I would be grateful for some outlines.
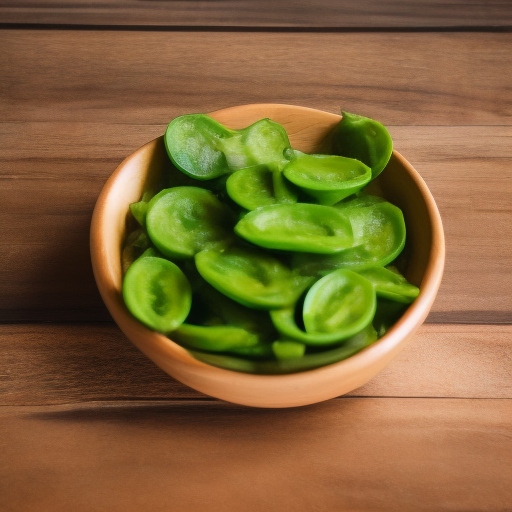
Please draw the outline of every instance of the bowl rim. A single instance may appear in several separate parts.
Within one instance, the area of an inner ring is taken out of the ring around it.
[[[125,335],[158,365],[175,378],[204,393],[209,394],[209,390],[190,384],[189,372],[209,371],[209,378],[218,381],[230,379],[233,387],[263,383],[270,387],[277,385],[292,389],[304,388],[308,381],[312,382],[323,374],[335,372],[340,375],[347,371],[366,367],[382,357],[396,352],[397,346],[423,323],[434,301],[442,279],[445,259],[445,246],[442,222],[436,203],[423,178],[399,152],[393,150],[394,157],[404,166],[418,188],[425,203],[431,225],[432,244],[419,295],[404,314],[387,332],[384,336],[371,345],[347,359],[322,367],[295,373],[274,375],[249,374],[212,366],[196,359],[184,348],[164,335],[150,330],[132,317],[123,303],[118,284],[112,275],[110,262],[106,260],[105,246],[107,242],[105,213],[110,199],[123,176],[123,169],[130,160],[143,154],[156,145],[163,136],[160,136],[144,145],[125,158],[107,180],[97,200],[92,217],[90,235],[90,248],[93,271],[100,294],[108,310]],[[280,109],[321,114],[332,121],[341,120],[339,115],[312,108],[283,104],[263,103],[235,106],[210,112],[212,116],[237,111],[247,111],[267,109]],[[171,357],[176,363],[173,373],[163,366],[161,357]],[[257,399],[247,402],[230,400],[247,405],[281,407],[287,405],[259,405]],[[312,400],[290,405],[303,405],[321,400]],[[185,365],[183,373],[178,369],[178,365]],[[225,398],[214,393],[210,394],[215,397]],[[142,335],[145,341],[139,340]]]

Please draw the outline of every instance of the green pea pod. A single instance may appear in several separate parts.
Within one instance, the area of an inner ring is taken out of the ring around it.
[[[372,179],[378,176],[385,168],[391,156],[393,149],[392,140],[387,130],[381,123],[363,116],[342,112],[342,119],[333,132],[333,151],[335,154],[359,160],[372,169]]]
[[[226,183],[226,189],[230,198],[239,205],[248,210],[254,210],[263,206],[267,206],[282,203],[297,203],[297,195],[283,177],[279,169],[273,170],[267,166],[255,166],[239,170],[230,175]]]
[[[376,291],[377,296],[387,298],[394,301],[404,303],[411,303],[419,294],[419,288],[409,283],[398,271],[394,271],[381,267],[371,267],[357,272],[362,276],[371,282]]]
[[[250,347],[258,344],[258,336],[244,329],[237,327],[225,325],[217,326],[201,326],[184,323],[169,336],[174,340],[186,347],[209,351],[222,352],[235,348],[242,347]]]
[[[297,156],[284,167],[283,174],[287,179],[313,197],[322,205],[333,205],[344,198],[356,193],[369,182],[372,176],[371,169],[358,160],[339,156],[325,155],[311,155],[295,152]]]
[[[342,211],[332,207],[302,203],[290,205],[275,205],[263,207],[249,213],[237,223],[234,229],[237,235],[257,245],[265,248],[324,254],[332,254],[345,250],[353,245],[352,227],[349,221]]]
[[[122,291],[124,301],[129,311],[140,321],[153,330],[164,333],[168,333],[176,329],[188,316],[191,306],[191,290],[187,279],[180,269],[173,263],[165,259],[151,256],[138,258],[128,269],[123,280]]]
[[[191,351],[192,355],[199,360],[218,367],[246,373],[265,374],[282,374],[299,372],[321,367],[341,361],[348,358],[367,347],[376,341],[378,335],[370,324],[367,328],[347,340],[340,346],[319,352],[303,355],[302,357],[268,361],[257,361],[223,355],[211,354],[195,351]]]
[[[243,305],[258,309],[271,309],[280,308],[294,303],[310,282],[309,278],[298,276],[279,260],[262,251],[248,249],[240,247],[230,247],[219,251],[211,250],[198,253],[195,257],[196,266],[199,272],[204,279],[220,292]]]
[[[383,266],[392,262],[400,253],[404,247],[406,234],[404,218],[400,209],[388,202],[380,202],[366,207],[350,207],[341,209],[350,221],[355,239],[352,247],[334,255],[304,254],[294,255],[292,266],[305,275],[322,275],[338,268],[348,267],[357,270],[375,266]]]
[[[287,134],[282,126],[268,119],[263,119],[242,130],[231,130],[203,114],[192,114],[178,117],[168,125],[164,138],[168,155],[177,168],[191,177],[201,180],[209,180],[235,171],[244,168],[284,160],[286,153],[291,151]]]
[[[229,240],[232,236],[231,227],[234,223],[233,215],[228,207],[219,201],[212,192],[198,187],[176,187],[168,189],[164,189],[151,200],[148,206],[146,218],[147,231],[152,243],[168,258],[182,258],[191,257],[198,252],[212,245]]]

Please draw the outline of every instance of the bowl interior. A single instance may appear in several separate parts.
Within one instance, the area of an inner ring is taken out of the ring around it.
[[[213,367],[197,361],[184,349],[164,336],[148,329],[132,318],[124,305],[121,295],[122,277],[121,252],[127,232],[134,226],[128,204],[139,200],[144,191],[155,187],[165,173],[172,173],[172,185],[180,185],[184,176],[171,165],[165,149],[162,136],[141,148],[127,158],[108,180],[97,202],[91,227],[91,253],[95,277],[101,294],[114,319],[132,342],[164,370],[189,386],[211,395],[238,403],[268,407],[277,407],[301,405],[327,399],[349,391],[369,380],[398,352],[405,341],[423,321],[430,308],[440,283],[444,261],[444,243],[440,218],[434,201],[422,179],[401,155],[395,151],[386,169],[372,184],[372,191],[384,197],[402,209],[407,225],[407,242],[402,269],[408,279],[421,288],[420,296],[399,321],[387,334],[372,346],[346,360],[326,367],[290,375],[269,376],[244,374]],[[211,117],[233,129],[243,128],[267,116],[285,127],[293,147],[304,152],[328,153],[330,146],[330,134],[342,117],[336,115],[302,107],[283,105],[261,104],[229,108],[211,113]]]

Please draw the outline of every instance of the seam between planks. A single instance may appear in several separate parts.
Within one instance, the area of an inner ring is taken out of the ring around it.
[[[301,26],[228,26],[176,25],[133,25],[99,24],[19,23],[0,23],[0,30],[66,30],[89,31],[130,31],[153,32],[257,32],[280,33],[361,33],[365,32],[380,33],[421,33],[438,32],[442,33],[451,32],[500,33],[512,33],[512,25],[494,26],[449,26],[437,27],[433,26],[417,27],[340,27],[318,26],[305,27]]]

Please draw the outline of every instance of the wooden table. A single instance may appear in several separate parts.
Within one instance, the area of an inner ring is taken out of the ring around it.
[[[334,511],[512,511],[511,381],[512,265],[511,193],[512,163],[512,3],[508,1],[419,0],[412,2],[385,0],[290,2],[236,0],[163,2],[130,0],[54,1],[0,1],[0,216],[1,220],[0,373],[0,510],[6,511]],[[309,407],[284,410],[254,410],[208,398],[171,379],[136,350],[113,323],[98,294],[89,262],[88,231],[94,203],[106,179],[125,156],[160,134],[174,116],[257,102],[289,103],[338,113],[340,108],[376,118],[388,126],[396,147],[422,174],[437,201],[444,222],[447,247],[446,275],[431,313],[412,344],[374,380],[349,395]]]

